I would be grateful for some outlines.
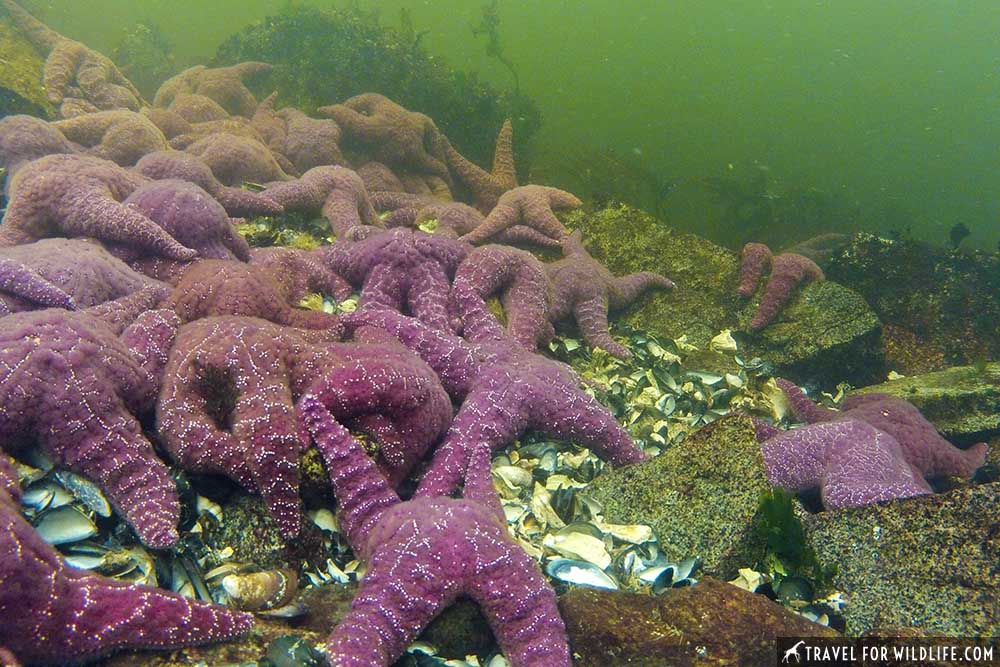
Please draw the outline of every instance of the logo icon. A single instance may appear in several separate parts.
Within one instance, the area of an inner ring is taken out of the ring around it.
[[[784,653],[781,663],[790,663],[790,658],[795,657],[795,663],[801,663],[801,657],[799,654],[799,647],[805,644],[805,640],[800,640],[787,650]]]

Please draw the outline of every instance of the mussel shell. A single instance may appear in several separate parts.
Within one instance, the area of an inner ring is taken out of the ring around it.
[[[227,575],[222,579],[221,584],[235,606],[243,610],[250,611],[269,609],[286,605],[296,596],[298,584],[297,572],[287,569],[278,569],[259,572]]]
[[[546,566],[545,571],[551,577],[561,582],[611,590],[618,590],[618,584],[598,567],[588,562],[584,561],[562,558],[557,558],[549,561]]]
[[[73,506],[65,506],[43,513],[34,528],[44,540],[50,544],[55,545],[67,544],[82,541],[97,534],[98,528],[91,519]]]

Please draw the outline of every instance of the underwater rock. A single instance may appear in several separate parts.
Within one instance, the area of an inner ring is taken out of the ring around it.
[[[630,325],[670,339],[686,335],[688,342],[700,348],[708,347],[710,340],[723,329],[734,329],[746,357],[759,356],[772,363],[778,372],[801,381],[826,385],[845,380],[861,385],[883,378],[879,344],[879,321],[861,296],[831,281],[806,285],[772,324],[752,336],[746,336],[754,313],[758,310],[760,295],[744,304],[736,293],[740,270],[739,255],[698,236],[679,233],[647,213],[623,204],[591,213],[575,212],[563,217],[568,228],[586,229],[585,245],[590,253],[616,275],[646,270],[668,274],[677,284],[670,292],[656,292],[639,300],[623,318]]]
[[[228,547],[233,550],[232,561],[251,564],[260,569],[298,568],[304,561],[315,565],[325,562],[331,555],[325,544],[324,532],[311,521],[303,521],[301,531],[295,540],[287,541],[282,538],[277,524],[267,511],[266,504],[258,497],[241,492],[237,492],[221,503],[223,520],[206,528],[203,537],[205,544],[218,552]]]
[[[731,579],[739,568],[758,561],[764,554],[765,540],[754,528],[760,495],[770,489],[751,420],[743,417],[726,417],[704,427],[652,460],[607,472],[597,477],[586,493],[603,505],[605,519],[613,523],[651,525],[665,558],[675,561],[694,556],[702,558],[702,571],[710,575]]]
[[[955,367],[940,371],[893,380],[857,390],[854,394],[884,393],[903,399],[913,404],[947,439],[963,444],[973,443],[1000,434],[1000,363],[993,362],[980,367],[970,366]]]
[[[992,483],[882,504],[810,515],[804,520],[807,541],[821,562],[837,562],[838,568],[832,584],[850,600],[844,611],[847,635],[858,635],[880,626],[906,626],[958,636],[996,636],[1000,630],[1000,573],[995,566],[1000,558],[1000,484]]]
[[[7,17],[0,18],[0,60],[4,65],[0,70],[0,115],[27,114],[44,118],[53,116],[53,111],[45,96],[44,88],[40,85],[44,64],[44,60],[34,50],[30,42],[15,28]]]
[[[891,240],[868,234],[856,234],[845,249],[835,254],[825,268],[828,279],[837,281],[861,293],[883,322],[903,329],[914,334],[918,345],[940,351],[942,364],[929,370],[940,370],[944,365],[970,363],[982,358],[997,358],[1000,354],[1000,329],[996,326],[1000,318],[1000,254],[951,250],[908,239]],[[915,371],[905,365],[906,359],[891,359],[894,367],[903,374]]]
[[[576,667],[602,667],[611,664],[635,667],[738,665],[759,665],[778,664],[775,654],[775,638],[785,636],[836,637],[838,633],[824,626],[815,624],[785,609],[764,596],[751,593],[707,576],[694,586],[670,590],[664,595],[655,597],[628,592],[578,588],[559,598],[560,610],[566,622]]]

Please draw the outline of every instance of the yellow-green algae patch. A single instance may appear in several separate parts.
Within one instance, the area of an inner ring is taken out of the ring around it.
[[[4,12],[0,17],[0,115],[28,114],[40,117],[53,117],[52,109],[45,96],[41,81],[44,62],[31,45],[13,26]]]

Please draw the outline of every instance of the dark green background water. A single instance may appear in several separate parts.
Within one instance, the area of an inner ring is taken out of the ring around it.
[[[611,148],[668,177],[685,179],[749,168],[766,170],[774,189],[817,187],[860,205],[863,225],[880,230],[911,226],[915,235],[944,243],[951,226],[962,221],[972,232],[971,243],[993,247],[1000,237],[1000,4],[989,0],[499,0],[505,51],[520,73],[522,90],[539,101],[545,123],[538,139],[536,176],[559,180],[563,158],[582,147]],[[155,22],[175,44],[179,61],[185,64],[209,59],[222,39],[251,21],[283,7],[286,0],[25,0],[24,5],[62,32],[108,53],[136,22]],[[477,70],[496,85],[509,85],[509,73],[485,54],[484,41],[473,37],[469,26],[481,19],[480,1],[361,0],[360,7],[380,7],[386,24],[398,24],[401,7],[409,8],[416,30],[430,29],[422,44],[457,68]]]

